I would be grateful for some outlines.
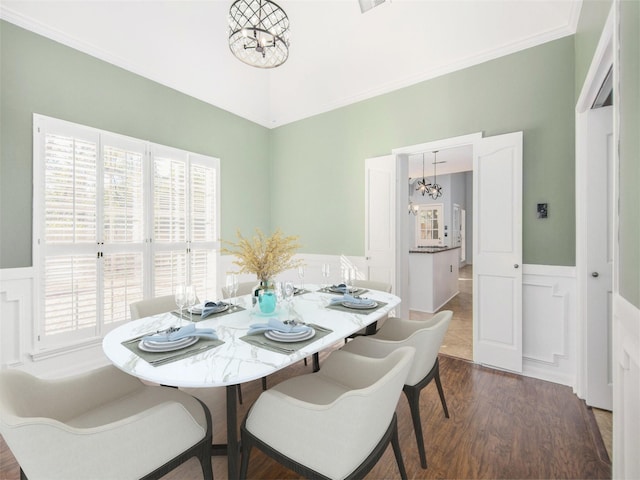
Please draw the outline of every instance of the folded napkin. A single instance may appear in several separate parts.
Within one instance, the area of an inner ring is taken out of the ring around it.
[[[215,330],[211,328],[206,328],[196,329],[195,323],[178,328],[172,327],[166,331],[144,336],[142,340],[157,342],[171,342],[183,339],[183,338],[196,336],[216,340],[218,339]]]
[[[229,305],[222,301],[216,302],[210,301],[206,301],[202,307],[201,318],[204,318],[214,313],[218,313],[223,307]]]
[[[348,294],[344,294],[343,297],[333,298],[330,303],[331,305],[340,304],[343,302],[347,302],[353,304],[372,305],[374,304],[374,300],[366,298],[358,297],[353,296]]]
[[[339,291],[343,293],[348,293],[347,289],[348,287],[343,283],[337,285],[333,285],[329,288],[334,291]]]
[[[310,331],[311,327],[304,325],[300,325],[286,324],[274,318],[270,318],[267,323],[259,324],[255,324],[251,325],[247,335],[250,335],[260,333],[267,331],[276,331],[284,333],[298,333]]]

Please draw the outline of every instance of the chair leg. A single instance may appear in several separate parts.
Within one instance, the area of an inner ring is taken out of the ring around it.
[[[420,389],[406,384],[403,389],[408,401],[411,413],[420,459],[421,465],[423,469],[427,469],[427,463],[424,443],[420,417],[419,402]]]
[[[398,433],[397,420],[394,428],[392,437],[391,441],[394,453],[399,470],[401,479],[403,480],[407,480],[407,475],[401,452]]]
[[[20,466],[20,480],[28,480],[28,478]]]
[[[239,405],[240,404],[244,403],[243,402],[241,386],[241,384],[237,384],[237,393]]]
[[[247,476],[248,464],[251,451],[252,447],[252,442],[241,430],[241,465],[239,475],[239,480],[246,480]]]
[[[266,377],[262,377],[262,390],[265,391],[267,390],[267,382]]]
[[[442,386],[439,374],[439,367],[438,362],[436,362],[437,370],[436,368],[435,376],[435,380],[438,391],[443,408],[445,415],[446,418],[450,418],[449,415],[447,406]]]
[[[313,359],[313,371],[314,373],[319,371],[320,369],[319,359],[319,355],[318,353],[314,353],[312,357]]]
[[[203,474],[203,480],[212,480],[214,479],[212,467],[212,454],[209,449],[204,449],[198,454],[198,458],[200,462]]]

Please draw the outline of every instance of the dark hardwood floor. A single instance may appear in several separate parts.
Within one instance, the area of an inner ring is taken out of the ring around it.
[[[409,479],[611,479],[611,465],[591,411],[565,386],[490,369],[457,358],[441,355],[441,375],[451,418],[444,417],[435,386],[431,385],[422,391],[421,407],[429,467],[421,470],[406,398],[401,397],[398,406],[400,440]],[[252,455],[249,470],[249,479],[292,479],[300,477],[255,450]],[[206,397],[214,416],[215,442],[224,440],[224,388],[198,392],[198,396]],[[375,468],[367,475],[366,479],[383,479],[398,478],[398,472],[390,447]],[[17,463],[2,441],[0,447],[0,480],[17,480],[19,476]],[[197,461],[192,460],[165,476],[166,480],[202,479]],[[260,381],[243,385],[244,405],[239,408],[241,416],[261,392]],[[301,362],[268,378],[272,385],[290,376],[310,372],[310,366],[306,367]],[[213,457],[214,475],[218,480],[227,478],[226,457]]]

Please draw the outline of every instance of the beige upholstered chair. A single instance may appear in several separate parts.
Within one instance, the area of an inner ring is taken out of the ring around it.
[[[427,468],[426,456],[420,418],[419,401],[420,391],[434,379],[436,384],[446,419],[449,418],[446,402],[439,375],[438,353],[453,314],[452,310],[438,312],[432,319],[425,321],[415,321],[407,320],[391,317],[375,335],[358,337],[344,346],[341,350],[372,357],[383,357],[399,348],[410,346],[415,348],[416,352],[413,363],[403,390],[407,398],[411,411],[422,468]]]
[[[413,359],[414,348],[399,349],[382,359],[369,358],[340,351],[331,354],[319,372],[291,378],[262,393],[246,416],[241,427],[242,461],[240,479],[246,478],[251,448],[255,446],[284,465],[307,478],[362,478],[375,464],[391,441],[402,479],[406,477],[398,440],[396,410],[398,399]]]
[[[367,280],[359,280],[357,279],[353,281],[353,286],[370,290],[376,290],[391,293],[392,285],[387,283],[375,281]],[[376,330],[381,327],[383,323],[387,320],[388,316],[385,316],[377,321],[368,328],[362,329],[353,334],[348,337],[349,339],[368,334],[367,332]],[[345,343],[349,340],[345,339]]]
[[[136,302],[130,304],[131,319],[133,320],[171,311],[177,309],[175,299],[173,295],[169,295],[143,300]]]
[[[391,293],[392,285],[387,283],[383,282],[368,280],[359,280],[357,279],[353,281],[353,285],[359,288],[363,288],[375,290]]]
[[[211,459],[212,429],[210,412],[204,404],[192,396],[173,388],[149,386],[111,366],[61,380],[43,380],[18,370],[7,370],[0,372],[0,432],[20,465],[21,478],[77,480],[159,478],[194,455],[200,460],[205,480],[213,478]]]

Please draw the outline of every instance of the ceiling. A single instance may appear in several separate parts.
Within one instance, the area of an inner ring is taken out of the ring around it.
[[[226,19],[232,0],[70,0],[1,0],[0,17],[21,26],[270,128],[282,125],[552,40],[575,33],[582,0],[391,0],[362,14],[357,0],[276,0],[289,16],[291,26],[291,45],[289,58],[284,65],[269,71],[250,67],[234,58],[228,49]]]
[[[438,150],[436,155],[431,151],[424,152],[424,177],[433,180],[434,166],[434,159],[438,162],[436,165],[436,173],[438,176],[448,174],[469,171],[473,169],[472,161],[473,159],[473,145],[464,145],[461,146]],[[414,179],[421,179],[423,176],[423,156],[421,152],[420,154],[413,154],[408,156],[408,166],[409,178]]]

